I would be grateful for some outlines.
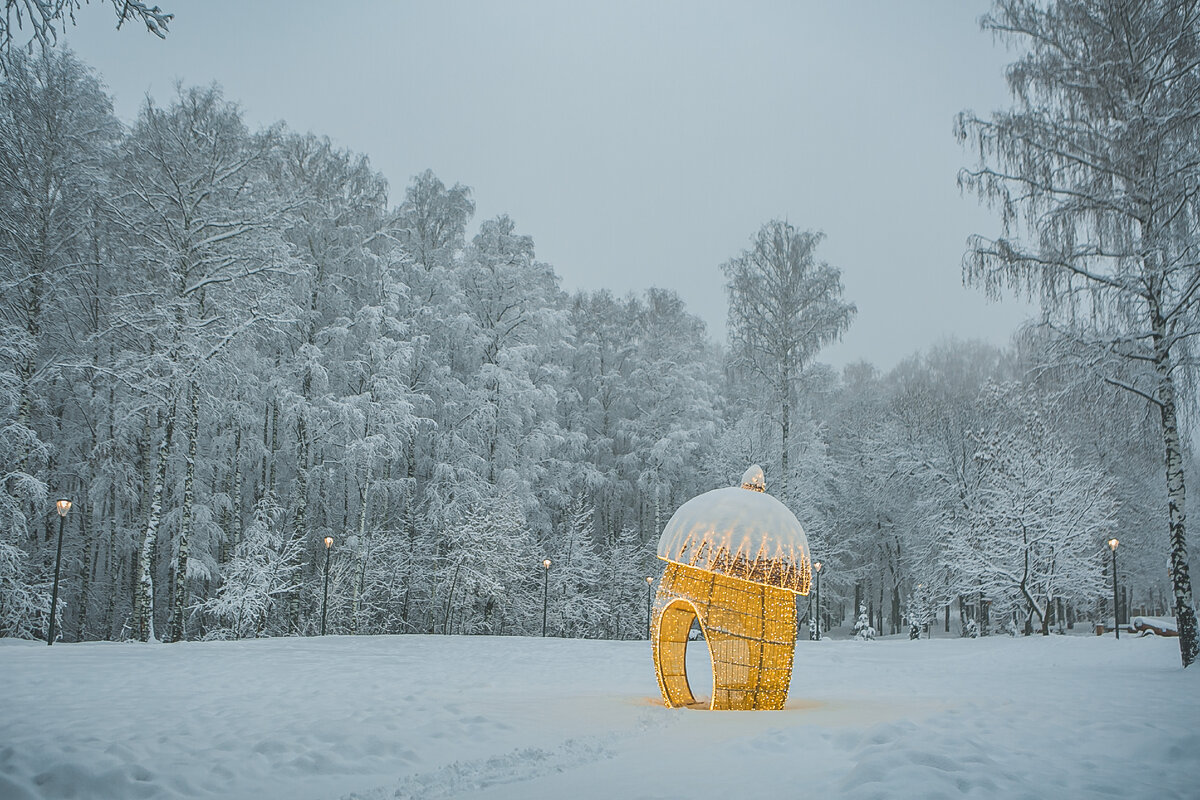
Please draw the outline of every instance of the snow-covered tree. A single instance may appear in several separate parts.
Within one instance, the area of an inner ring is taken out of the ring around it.
[[[821,348],[841,337],[857,312],[854,304],[843,302],[840,270],[817,259],[815,251],[824,235],[808,231],[798,231],[786,221],[774,220],[765,224],[754,237],[750,248],[722,265],[729,299],[729,328],[733,361],[739,370],[764,382],[768,407],[760,410],[776,421],[780,433],[778,496],[786,505],[791,499],[788,485],[792,416],[798,381]]]
[[[511,490],[497,489],[493,495],[464,506],[456,512],[454,524],[447,529],[447,556],[443,563],[444,607],[441,622],[442,632],[479,633],[501,633],[507,627],[530,626],[535,606],[534,584],[525,577],[537,574],[542,568],[528,533],[520,503]]]
[[[31,428],[20,420],[22,366],[27,362],[30,337],[20,329],[0,328],[0,465],[0,522],[0,636],[31,638],[45,634],[50,602],[42,582],[36,576],[23,545],[29,533],[28,509],[44,507],[47,499],[47,488],[45,483],[22,469],[21,465],[31,463],[30,454],[43,455],[45,447]]]
[[[921,631],[927,631],[929,627],[936,619],[938,609],[942,604],[933,585],[922,582],[913,587],[908,598],[905,617],[910,627],[910,639],[919,639]]]
[[[76,13],[87,0],[5,0],[0,13],[0,55],[10,55],[21,50],[12,46],[18,31],[27,30],[31,41],[37,41],[45,54],[53,44],[57,44],[59,31],[69,22],[74,25]],[[141,0],[109,0],[116,17],[116,26],[120,28],[127,23],[143,23],[149,32],[164,39],[174,15]]]
[[[604,563],[594,546],[594,512],[583,497],[577,496],[567,505],[565,529],[556,546],[547,552],[552,561],[551,585],[554,595],[555,617],[562,619],[558,627],[562,635],[573,637],[595,637],[603,628],[607,606],[603,599],[603,581]]]
[[[153,482],[147,490],[152,498],[139,563],[136,630],[140,639],[152,636],[155,596],[152,557],[155,552],[172,435],[181,427],[185,465],[178,531],[174,543],[174,589],[171,596],[169,640],[183,638],[189,581],[189,559],[194,527],[195,479],[202,398],[211,394],[226,350],[237,338],[280,312],[278,277],[289,271],[290,260],[278,229],[285,201],[272,195],[263,173],[276,137],[272,131],[251,137],[242,123],[239,111],[216,88],[180,90],[176,101],[165,110],[148,100],[130,137],[118,174],[123,190],[112,205],[128,248],[129,286],[122,317],[130,378],[156,404],[163,423]]]
[[[281,525],[283,510],[273,495],[268,494],[255,507],[253,517],[242,538],[233,549],[232,557],[222,566],[222,580],[214,596],[199,605],[200,613],[209,619],[207,638],[250,638],[277,631],[281,615],[273,615],[286,595],[294,590],[298,572],[296,552],[301,544],[287,536]]]
[[[862,641],[871,641],[875,639],[876,635],[876,630],[871,624],[868,614],[867,605],[859,605],[859,612],[853,630],[855,638]]]
[[[976,434],[974,460],[979,477],[967,499],[962,528],[947,530],[944,557],[962,594],[977,590],[990,600],[992,613],[1004,617],[1022,609],[1035,616],[1047,634],[1051,607],[1060,595],[1077,600],[1093,597],[1103,588],[1099,546],[1113,531],[1116,508],[1111,480],[1088,463],[1083,463],[1061,442],[1047,424],[1045,411],[1013,384],[989,386],[984,401],[998,410],[992,427]]]
[[[822,334],[805,339],[791,352],[785,473],[778,374],[758,374],[725,355],[673,291],[658,288],[618,298],[603,290],[564,296],[552,267],[537,260],[533,241],[504,216],[472,227],[471,190],[422,172],[391,207],[385,182],[364,157],[279,126],[252,132],[215,89],[182,89],[164,107],[150,100],[130,135],[122,135],[96,77],[58,55],[17,65],[0,91],[0,269],[0,459],[0,617],[16,635],[41,635],[56,520],[44,507],[52,489],[75,499],[63,554],[63,632],[67,637],[188,636],[234,637],[316,632],[320,621],[326,536],[332,536],[328,627],[346,633],[440,632],[539,633],[545,558],[549,558],[550,630],[570,636],[645,637],[646,576],[659,574],[654,545],[672,511],[695,494],[732,483],[750,462],[766,463],[770,491],[787,493],[829,573],[822,583],[823,609],[873,610],[875,629],[898,629],[924,584],[935,587],[939,611],[958,603],[963,631],[1002,607],[954,550],[1000,512],[1000,483],[975,456],[993,436],[1027,435],[1019,405],[992,402],[979,390],[988,380],[1016,382],[1063,458],[1043,464],[1050,487],[1084,466],[1115,502],[1128,573],[1142,605],[1163,601],[1162,563],[1141,544],[1140,520],[1156,506],[1147,477],[1156,457],[1147,416],[1126,396],[1101,394],[1082,347],[1062,336],[1026,335],[1008,349],[949,341],[883,372],[859,363],[837,375],[814,360]],[[1049,619],[1075,618],[1095,600],[1060,580],[1071,565],[1056,555],[1054,572],[1032,568],[1028,589]],[[815,236],[780,230],[796,246],[794,280],[815,290],[837,284],[814,259]],[[1007,593],[1011,608],[1029,607],[1019,589]],[[754,249],[730,264],[756,265]],[[771,225],[755,244],[774,246]],[[1132,369],[1107,375],[1135,382]]]
[[[982,27],[1027,50],[1007,71],[1015,107],[986,118],[967,112],[959,116],[958,137],[978,149],[978,164],[960,174],[960,184],[1000,210],[1002,227],[999,238],[973,238],[965,263],[965,278],[995,296],[1008,289],[1026,292],[1040,301],[1049,325],[1087,346],[1094,366],[1111,385],[1140,395],[1158,411],[1165,462],[1168,543],[1182,662],[1191,665],[1199,648],[1186,545],[1185,456],[1178,409],[1187,402],[1193,339],[1200,330],[1200,200],[1196,192],[1200,168],[1200,3],[1191,0],[1120,1],[1114,0],[998,0]],[[1133,376],[1111,363],[1138,366]]]

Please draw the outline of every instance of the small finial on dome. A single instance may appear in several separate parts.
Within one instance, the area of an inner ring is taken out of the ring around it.
[[[741,488],[753,491],[761,492],[765,492],[765,477],[762,469],[758,464],[753,464],[744,473],[741,480]]]

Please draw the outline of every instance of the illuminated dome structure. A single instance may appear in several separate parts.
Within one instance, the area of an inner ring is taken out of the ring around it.
[[[762,469],[755,464],[747,470],[739,487],[716,489],[685,502],[668,521],[659,542],[658,557],[667,563],[656,598],[651,629],[654,662],[663,699],[671,707],[697,704],[686,678],[685,653],[693,618],[699,621],[712,657],[713,691],[710,709],[780,709],[786,701],[792,668],[796,622],[794,594],[807,595],[811,579],[809,545],[799,521],[783,504],[766,493]]]

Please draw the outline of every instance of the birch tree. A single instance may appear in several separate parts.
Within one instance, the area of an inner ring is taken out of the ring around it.
[[[18,417],[25,424],[34,425],[34,397],[46,395],[46,385],[59,374],[63,331],[49,320],[62,315],[72,301],[70,285],[86,267],[86,235],[94,220],[105,163],[120,131],[98,79],[68,51],[33,57],[18,53],[7,55],[8,72],[0,91],[0,322],[23,330],[29,338],[25,361],[19,365]]]
[[[848,328],[857,310],[854,304],[843,302],[840,270],[816,258],[815,250],[824,235],[808,231],[798,231],[786,221],[774,220],[765,224],[754,237],[750,248],[721,266],[728,281],[730,346],[735,365],[764,382],[771,406],[768,412],[776,419],[780,432],[778,496],[786,504],[790,498],[788,485],[790,435],[797,382],[820,349],[839,339]]]
[[[161,409],[164,419],[139,570],[138,635],[144,639],[152,635],[153,587],[151,559],[160,522],[167,462],[180,408],[184,413],[185,469],[178,535],[175,544],[175,589],[171,604],[170,640],[182,639],[195,494],[195,471],[202,396],[213,394],[213,387],[206,379],[218,374],[219,359],[235,339],[277,312],[275,279],[291,262],[278,228],[284,202],[269,194],[262,172],[274,142],[273,131],[250,137],[237,109],[212,88],[181,90],[175,103],[163,109],[148,100],[132,133],[119,175],[124,189],[114,205],[116,218],[125,235],[136,280],[123,321],[140,345],[129,364]]]
[[[1015,107],[983,118],[966,111],[957,118],[957,137],[977,150],[978,165],[960,172],[960,186],[1000,210],[1001,232],[997,238],[972,237],[964,263],[964,279],[997,297],[1005,290],[1023,291],[1039,299],[1049,324],[1091,348],[1095,367],[1112,386],[1136,393],[1158,409],[1165,465],[1166,523],[1182,664],[1188,667],[1197,656],[1196,621],[1186,548],[1184,453],[1178,411],[1187,402],[1194,336],[1200,332],[1200,236],[1198,229],[1200,170],[1200,0],[1063,0],[1047,4],[1030,0],[999,0],[981,25],[998,37],[1029,49],[1007,72]],[[1113,360],[1133,362],[1139,368],[1130,379],[1107,367]]]

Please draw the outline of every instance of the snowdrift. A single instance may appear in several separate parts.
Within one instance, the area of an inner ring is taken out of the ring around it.
[[[442,798],[825,797],[829,798],[1052,797],[1196,798],[1200,792],[1200,667],[1182,671],[1175,639],[1066,637],[799,642],[789,702],[782,711],[706,712],[663,707],[647,642],[437,636],[332,637],[154,645],[104,643],[60,644],[0,640],[0,666],[7,680],[0,698],[0,798],[358,798]],[[689,671],[703,675],[706,652],[699,641],[688,647]]]

